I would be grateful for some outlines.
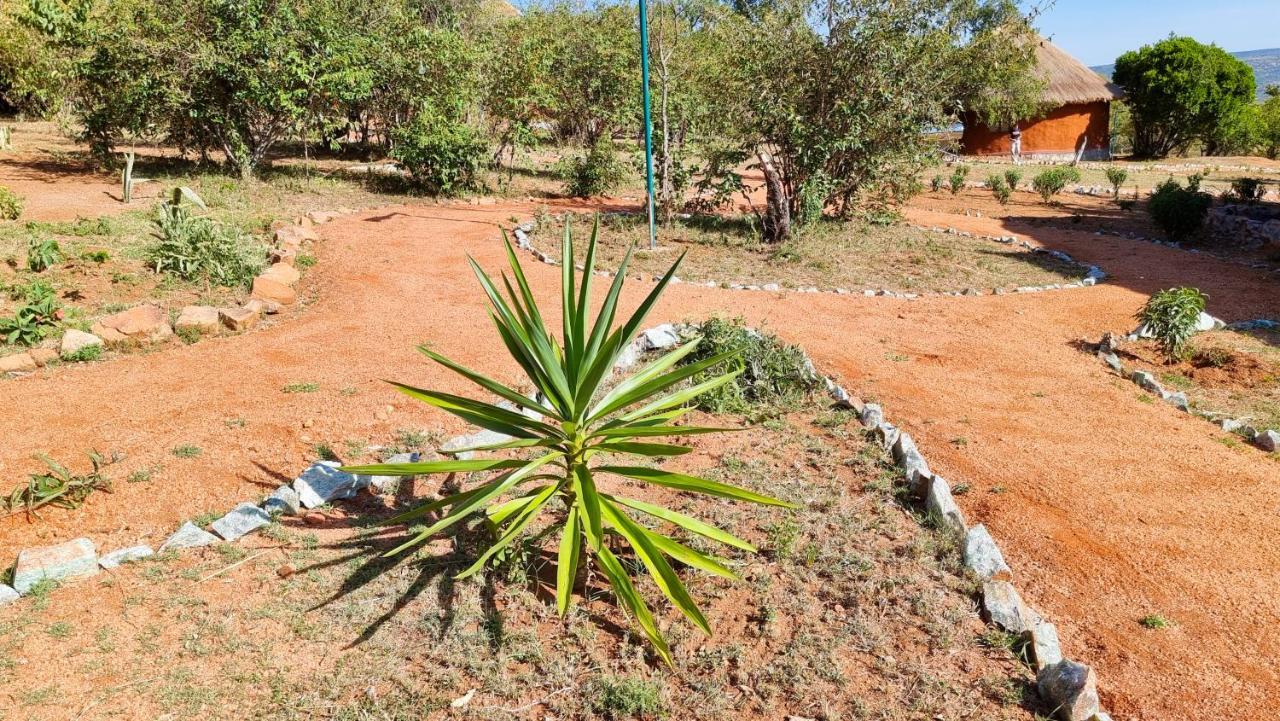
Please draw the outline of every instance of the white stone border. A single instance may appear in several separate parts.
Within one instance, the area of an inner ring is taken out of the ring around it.
[[[1280,431],[1273,429],[1258,430],[1248,424],[1248,419],[1231,417],[1225,413],[1191,408],[1185,391],[1170,392],[1158,382],[1153,374],[1145,371],[1129,371],[1115,352],[1119,347],[1113,336],[1107,333],[1096,347],[1096,356],[1121,378],[1126,379],[1167,403],[1184,412],[1204,419],[1219,427],[1223,431],[1240,435],[1257,447],[1268,452],[1280,451]],[[1229,324],[1224,328],[1232,330],[1271,329],[1280,327],[1280,323],[1266,318]],[[1132,341],[1136,338],[1132,334],[1126,338]]]
[[[915,230],[986,240],[1008,245],[1015,244],[1031,254],[1043,254],[1084,269],[1084,276],[1080,281],[1034,286],[1021,286],[1009,288],[996,288],[986,291],[971,287],[961,291],[924,291],[916,293],[878,289],[853,290],[842,288],[821,289],[815,286],[785,288],[776,282],[758,285],[714,280],[691,282],[673,276],[671,284],[685,283],[693,286],[734,290],[801,293],[816,293],[873,297],[889,297],[911,300],[924,297],[957,297],[1039,292],[1087,287],[1093,286],[1107,277],[1107,273],[1099,267],[1078,261],[1066,253],[1035,246],[1011,236],[991,236],[962,231],[955,228],[906,224]],[[513,233],[517,247],[528,252],[539,262],[558,267],[560,263],[559,259],[534,247],[529,234],[536,227],[534,222],[528,221],[515,226]],[[616,272],[596,269],[592,274],[603,277],[614,277]],[[650,280],[642,276],[635,276],[640,281]],[[576,265],[577,270],[584,270],[584,266]]]

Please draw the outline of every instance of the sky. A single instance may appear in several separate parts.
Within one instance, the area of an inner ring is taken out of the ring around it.
[[[1121,53],[1159,40],[1173,33],[1190,36],[1203,43],[1214,43],[1230,52],[1244,51],[1280,47],[1280,0],[1057,0],[1037,21],[1038,28],[1057,45],[1090,66],[1113,63]]]

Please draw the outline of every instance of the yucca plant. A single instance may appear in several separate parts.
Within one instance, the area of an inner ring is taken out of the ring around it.
[[[1208,296],[1196,288],[1180,287],[1160,291],[1152,295],[1136,315],[1148,332],[1160,345],[1162,351],[1171,363],[1187,358],[1191,350],[1190,338],[1195,332],[1201,314],[1205,309]]]
[[[469,262],[490,304],[489,314],[504,345],[537,391],[535,399],[422,346],[420,352],[498,397],[541,415],[536,417],[495,404],[393,382],[397,390],[483,428],[509,436],[508,440],[453,452],[513,450],[527,459],[493,458],[344,467],[349,473],[405,476],[448,473],[494,472],[485,482],[388,519],[386,524],[402,524],[439,512],[441,516],[386,555],[399,554],[483,510],[496,539],[458,578],[474,575],[545,515],[559,531],[556,599],[561,616],[571,608],[572,590],[580,563],[594,563],[660,655],[670,665],[672,656],[651,612],[617,553],[619,546],[628,546],[666,597],[696,626],[710,635],[711,628],[674,569],[672,561],[730,579],[738,577],[725,563],[645,526],[638,518],[645,516],[740,550],[755,552],[754,546],[715,526],[640,499],[622,496],[608,484],[610,478],[625,478],[681,491],[788,508],[792,504],[738,487],[651,466],[607,461],[616,455],[658,459],[686,454],[690,447],[648,440],[736,430],[675,424],[689,409],[689,401],[732,380],[740,370],[694,381],[690,380],[738,355],[734,350],[678,366],[700,343],[696,337],[608,389],[606,379],[681,263],[677,260],[627,320],[613,327],[630,255],[628,251],[593,320],[591,310],[591,284],[596,255],[596,233],[593,229],[581,276],[575,272],[572,231],[566,226],[562,243],[561,338],[549,331],[511,243],[503,236],[511,274],[503,273],[500,286],[470,257]]]

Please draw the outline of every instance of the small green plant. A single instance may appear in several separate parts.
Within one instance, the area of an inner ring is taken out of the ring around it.
[[[126,204],[130,203],[132,199],[133,185],[133,170],[136,156],[134,152],[126,152],[124,155],[124,165],[122,169],[121,181],[122,187],[122,201]]]
[[[185,444],[172,448],[171,452],[175,457],[182,458],[192,458],[200,456],[203,452],[201,448],[197,446],[189,444]]]
[[[300,270],[305,270],[314,266],[317,262],[316,256],[309,254],[299,254],[294,261],[296,267]]]
[[[1004,172],[1004,177],[1010,191],[1016,191],[1022,179],[1023,175],[1021,171],[1016,169],[1009,169]]]
[[[986,183],[999,203],[1002,205],[1007,205],[1011,197],[1011,190],[1007,184],[1004,177],[998,174],[991,174],[986,178]]]
[[[1150,297],[1136,315],[1147,331],[1160,345],[1162,351],[1172,363],[1186,358],[1191,350],[1190,339],[1194,332],[1200,316],[1205,308],[1207,296],[1195,288],[1181,287],[1160,291]]]
[[[773,415],[780,411],[795,409],[805,402],[821,383],[801,349],[784,343],[774,336],[745,327],[740,319],[729,321],[714,318],[703,322],[693,332],[703,339],[697,349],[680,363],[685,364],[699,363],[708,358],[729,353],[733,359],[705,371],[690,382],[698,383],[726,372],[734,372],[734,380],[700,395],[694,406],[707,412],[749,415]]]
[[[1044,202],[1048,203],[1070,183],[1080,181],[1079,171],[1070,166],[1060,166],[1045,170],[1035,176],[1032,180],[1032,186],[1041,197]]]
[[[1126,170],[1122,168],[1112,166],[1106,168],[1105,173],[1106,178],[1113,188],[1113,198],[1119,199],[1121,188],[1128,178],[1128,174]]]
[[[199,328],[190,326],[185,326],[175,330],[175,335],[185,344],[193,344],[199,341],[202,336],[202,332]]]
[[[941,191],[945,183],[945,179],[940,175],[934,175],[930,182],[931,190],[936,193]]]
[[[564,190],[567,195],[574,197],[587,197],[603,195],[615,188],[625,177],[625,168],[618,159],[611,140],[606,137],[602,137],[582,155],[565,158],[556,165],[555,173],[564,184]]]
[[[337,454],[329,444],[321,442],[314,445],[312,449],[315,455],[319,460],[326,461],[335,461],[339,460]]]
[[[75,351],[69,353],[65,353],[60,356],[62,361],[69,362],[87,362],[96,360],[100,358],[103,350],[102,344],[93,344],[81,348]]]
[[[295,382],[287,384],[282,388],[282,392],[287,394],[306,393],[311,393],[319,390],[319,385],[314,382]]]
[[[146,248],[146,257],[155,272],[170,274],[185,280],[205,280],[215,285],[230,287],[246,287],[265,264],[265,249],[254,240],[203,216],[192,215],[183,199],[203,209],[203,202],[190,188],[177,188],[172,199],[158,205],[153,222],[155,242]]]
[[[1200,231],[1212,205],[1212,197],[1190,184],[1185,188],[1171,177],[1155,189],[1148,204],[1148,211],[1153,220],[1166,234],[1171,240],[1180,241],[1191,237]]]
[[[17,296],[25,301],[16,308],[14,317],[8,318],[0,318],[0,340],[9,344],[32,346],[45,338],[52,329],[56,327],[62,317],[62,311],[58,303],[52,286],[41,281],[35,281],[20,289]]]
[[[24,205],[22,198],[4,186],[0,186],[0,219],[7,220],[16,220],[21,214]]]
[[[92,251],[86,251],[80,254],[80,259],[99,264],[105,263],[110,258],[110,253],[105,250],[94,250]]]
[[[962,164],[954,167],[949,180],[949,187],[951,194],[955,195],[960,192],[963,188],[970,171],[970,167]]]
[[[7,511],[11,514],[25,511],[29,516],[34,515],[37,509],[47,505],[69,509],[78,508],[93,491],[111,491],[111,482],[100,472],[106,462],[98,452],[91,450],[88,454],[92,465],[91,473],[80,475],[71,473],[68,469],[45,455],[40,455],[39,459],[47,466],[48,472],[31,474],[27,483],[17,488],[4,500]]]
[[[1231,364],[1235,357],[1234,353],[1230,350],[1219,346],[1215,346],[1209,348],[1197,349],[1193,352],[1192,357],[1194,364],[1198,367],[1203,367],[1222,368]]]
[[[660,684],[640,678],[630,677],[604,676],[591,683],[591,706],[594,711],[608,719],[619,721],[655,717],[662,713],[663,707]]]
[[[1145,615],[1138,622],[1145,628],[1153,630],[1159,630],[1168,628],[1172,623],[1159,613]]]
[[[627,254],[598,306],[591,301],[598,233],[593,230],[581,274],[575,271],[572,231],[566,223],[561,259],[560,338],[549,332],[512,244],[503,238],[511,273],[499,288],[473,259],[469,262],[488,299],[491,317],[502,340],[539,395],[534,398],[463,366],[421,345],[420,352],[492,394],[537,413],[538,417],[464,397],[395,383],[398,391],[511,439],[454,452],[511,450],[521,456],[343,467],[348,473],[401,476],[495,472],[480,484],[391,518],[390,525],[425,519],[428,525],[387,554],[399,554],[483,511],[495,539],[458,578],[476,575],[550,511],[534,539],[559,538],[556,575],[556,605],[561,616],[568,612],[580,563],[592,563],[665,662],[672,664],[670,649],[650,609],[632,581],[630,567],[614,554],[627,546],[667,599],[697,627],[709,635],[712,629],[668,559],[685,566],[735,580],[738,575],[716,559],[642,524],[633,514],[663,520],[690,533],[751,553],[756,547],[714,526],[655,504],[621,495],[627,486],[606,480],[617,478],[731,500],[786,507],[794,505],[749,490],[650,465],[651,460],[689,453],[690,447],[653,440],[717,432],[725,429],[676,424],[700,395],[732,382],[741,369],[690,384],[686,382],[739,354],[733,350],[677,367],[702,341],[696,337],[650,363],[631,376],[606,386],[606,379],[678,269],[682,259],[675,262],[626,321],[614,328],[630,258]],[[630,465],[619,456],[637,457],[644,465]]]
[[[64,258],[60,246],[54,238],[42,238],[33,237],[28,241],[27,256],[27,267],[33,272],[40,273],[58,263]]]

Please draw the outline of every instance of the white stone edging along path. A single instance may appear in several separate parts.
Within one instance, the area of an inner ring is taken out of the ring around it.
[[[1122,378],[1126,379],[1165,402],[1184,412],[1207,420],[1226,432],[1237,434],[1264,451],[1273,452],[1280,450],[1280,429],[1255,429],[1246,418],[1233,418],[1225,413],[1191,408],[1190,403],[1185,393],[1181,391],[1172,392],[1165,389],[1151,373],[1144,371],[1129,371],[1115,352],[1119,347],[1119,341],[1112,333],[1105,333],[1099,343],[1094,344],[1096,356],[1106,364],[1108,368]],[[1231,330],[1272,329],[1280,328],[1280,322],[1267,319],[1257,319],[1229,324],[1202,312],[1197,331],[1225,328]],[[1135,341],[1146,336],[1141,326],[1124,338],[1129,341]]]
[[[312,228],[353,210],[343,208],[335,211],[312,211],[276,229],[273,234],[274,245],[268,250],[268,267],[253,280],[248,301],[238,307],[184,306],[172,321],[162,307],[153,303],[144,303],[96,320],[88,332],[73,328],[65,329],[57,348],[40,347],[0,357],[0,377],[25,375],[60,359],[66,359],[90,347],[135,348],[166,341],[184,331],[210,335],[223,331],[242,332],[254,327],[264,315],[273,315],[297,301],[295,286],[302,276],[294,264],[305,243],[319,242],[321,236]]]
[[[1008,245],[1016,244],[1030,253],[1047,255],[1063,262],[1082,268],[1085,272],[1082,280],[1038,286],[1022,286],[1010,288],[994,288],[989,291],[971,288],[959,291],[937,291],[907,292],[878,289],[853,290],[842,288],[823,289],[813,286],[786,288],[777,283],[754,285],[712,280],[695,282],[683,281],[678,277],[673,277],[670,283],[734,290],[804,293],[818,293],[872,297],[889,297],[911,300],[923,297],[957,297],[1039,292],[1087,287],[1093,286],[1107,277],[1107,273],[1097,266],[1079,262],[1064,252],[1031,245],[1012,236],[992,236],[977,234],[952,228],[909,224],[912,229],[979,239]],[[529,233],[537,226],[531,220],[515,226],[512,233],[517,247],[529,252],[538,262],[559,267],[559,259],[534,247]],[[603,277],[613,277],[617,273],[606,270],[596,270],[592,274]],[[636,275],[642,282],[650,279]],[[577,270],[585,270],[579,264]]]

